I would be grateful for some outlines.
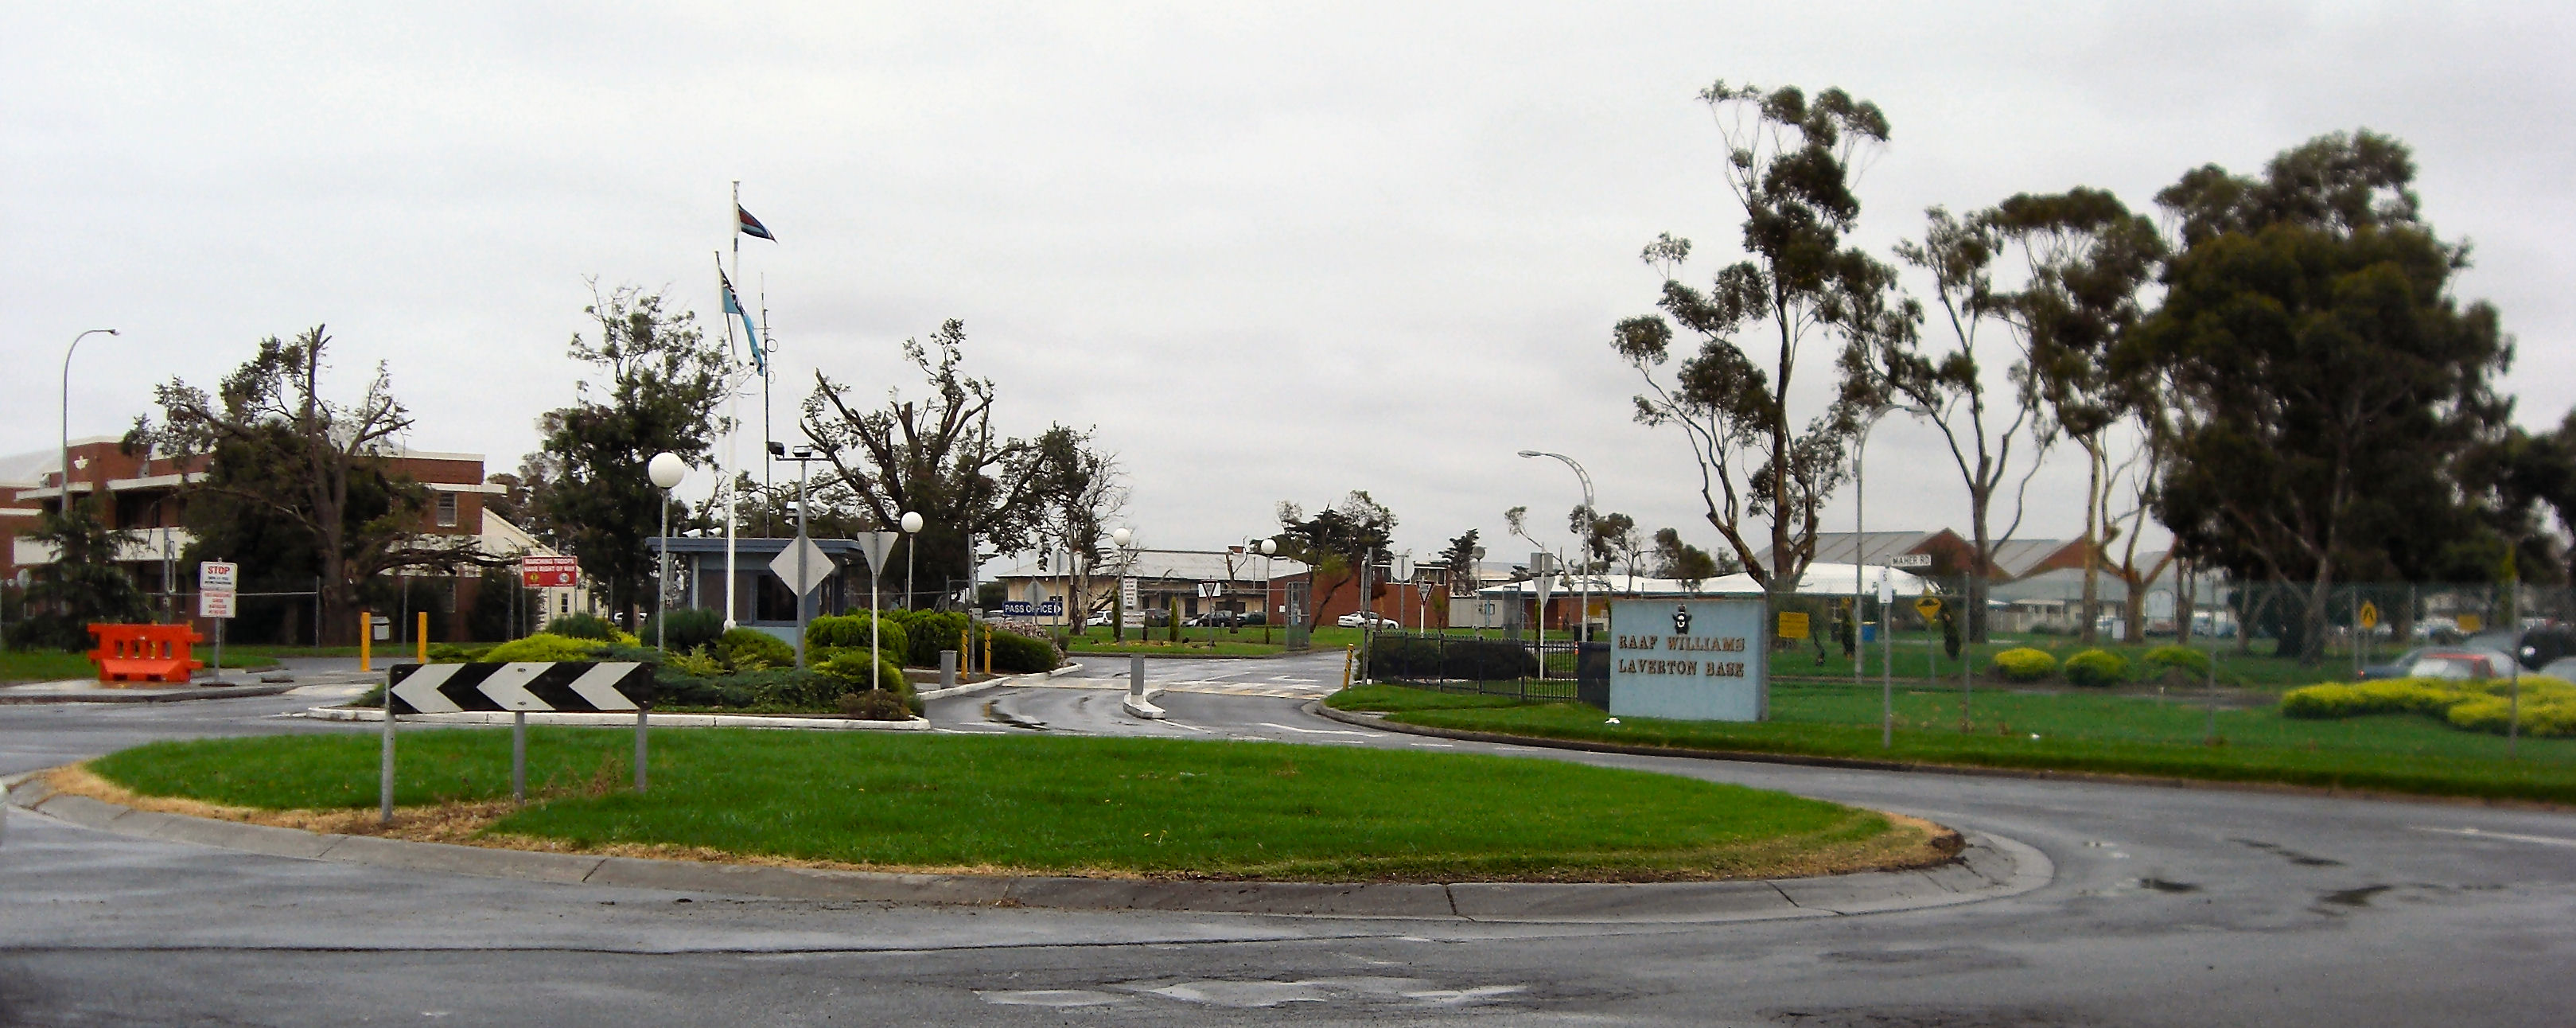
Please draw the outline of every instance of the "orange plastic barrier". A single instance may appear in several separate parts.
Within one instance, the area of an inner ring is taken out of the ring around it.
[[[191,644],[204,641],[204,636],[187,625],[88,624],[87,629],[98,640],[98,648],[87,655],[98,670],[101,683],[140,682],[187,683],[195,670],[204,666],[203,662],[191,658]]]

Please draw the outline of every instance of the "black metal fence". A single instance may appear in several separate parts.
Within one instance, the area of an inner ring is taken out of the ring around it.
[[[1393,682],[1444,692],[1503,696],[1542,701],[1580,701],[1606,707],[1608,682],[1608,644],[1600,642],[1582,643],[1569,639],[1482,639],[1433,634],[1381,633],[1369,643],[1366,677],[1376,681]]]

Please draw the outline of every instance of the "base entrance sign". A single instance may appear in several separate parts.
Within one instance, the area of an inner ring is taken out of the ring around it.
[[[1757,721],[1767,717],[1767,651],[1771,625],[1767,600],[1757,597],[1684,600],[1621,600],[1611,603],[1611,662],[1609,714],[1696,720]]]

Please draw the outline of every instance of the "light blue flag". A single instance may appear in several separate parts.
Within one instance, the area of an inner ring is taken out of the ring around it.
[[[743,323],[755,368],[763,375],[767,375],[766,352],[760,336],[740,302],[729,280],[719,267],[719,275],[722,292],[723,314],[739,317]]]

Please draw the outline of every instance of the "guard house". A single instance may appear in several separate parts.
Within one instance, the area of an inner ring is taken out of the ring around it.
[[[792,642],[797,621],[796,602],[787,584],[771,570],[771,564],[795,539],[737,537],[734,541],[735,606],[731,618],[739,625],[766,631]],[[679,592],[672,607],[725,610],[727,540],[720,536],[702,537],[653,537],[647,542],[657,555],[667,546]],[[870,578],[861,544],[855,539],[813,539],[833,565],[831,572],[806,600],[808,618],[868,609]],[[895,593],[879,595],[882,608],[892,609],[903,605],[899,587]],[[900,581],[899,577],[884,582],[889,587]]]

